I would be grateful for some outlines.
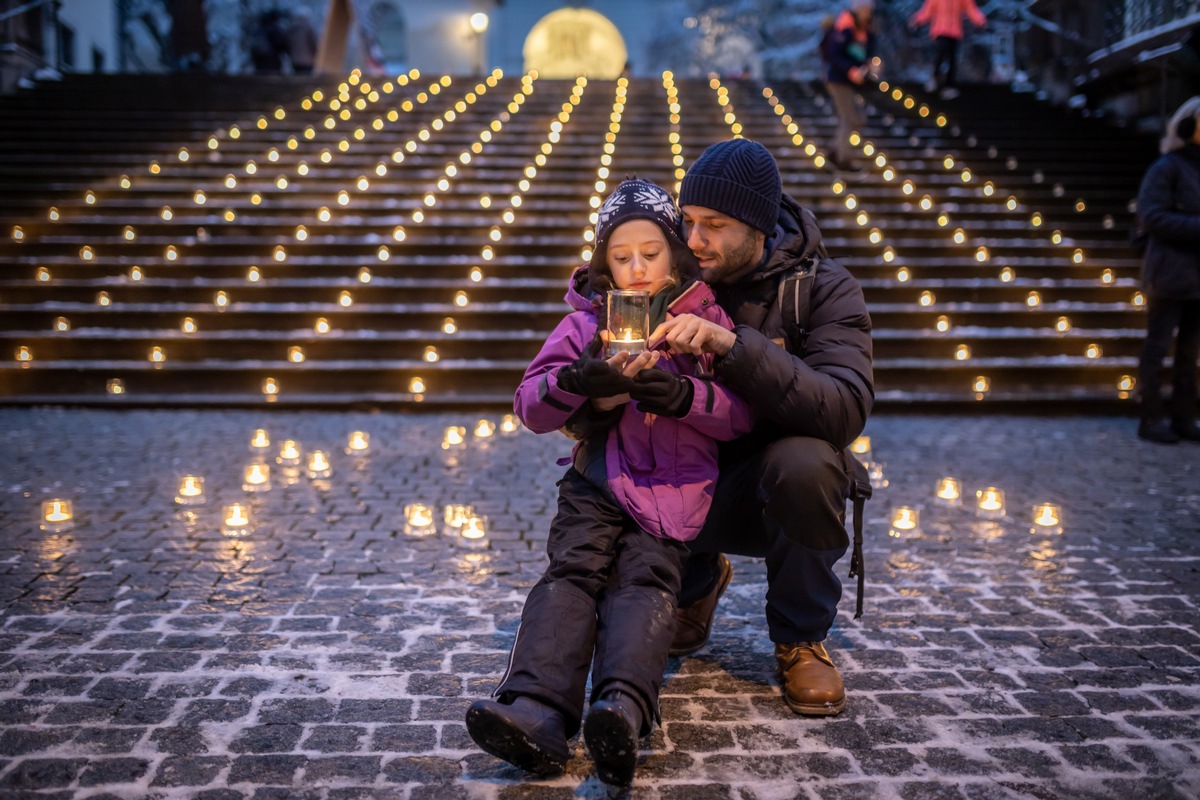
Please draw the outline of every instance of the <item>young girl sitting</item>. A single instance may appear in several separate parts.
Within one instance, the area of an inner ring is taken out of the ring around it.
[[[717,443],[747,432],[753,423],[747,403],[711,379],[711,356],[696,357],[652,348],[635,356],[622,351],[607,361],[597,357],[608,333],[601,330],[608,288],[639,289],[650,294],[650,331],[671,314],[691,313],[732,328],[707,286],[695,280],[697,265],[682,237],[679,212],[669,194],[652,183],[632,178],[621,183],[599,209],[594,258],[573,275],[566,298],[573,310],[561,321],[526,371],[515,397],[515,409],[525,425],[538,434],[563,429],[580,439],[559,488],[558,511],[548,534],[549,567],[528,595],[506,673],[491,699],[477,700],[466,713],[467,731],[483,750],[542,777],[562,772],[569,757],[568,741],[580,728],[589,664],[592,676],[591,706],[582,733],[603,782],[624,787],[632,782],[639,740],[659,718],[658,696],[674,628],[684,544],[698,534],[708,512],[717,475]]]

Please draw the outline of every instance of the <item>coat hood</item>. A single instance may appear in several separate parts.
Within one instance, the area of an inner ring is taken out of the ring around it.
[[[759,280],[794,268],[797,262],[810,258],[820,259],[828,256],[815,215],[807,208],[801,206],[786,192],[782,197],[779,216],[774,234],[768,242],[769,251],[760,267],[747,275],[748,280]]]
[[[567,291],[564,299],[571,308],[577,311],[583,311],[598,315],[602,305],[602,297],[591,284],[590,277],[590,264],[584,264],[575,269],[570,279]]]

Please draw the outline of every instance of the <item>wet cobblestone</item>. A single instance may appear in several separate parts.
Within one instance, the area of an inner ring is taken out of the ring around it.
[[[480,415],[3,409],[0,420],[0,797],[115,798],[494,800],[607,797],[579,740],[565,776],[536,782],[473,747],[462,724],[465,706],[494,686],[515,631],[524,594],[538,575],[566,438],[522,433],[482,440],[469,435]],[[828,646],[849,688],[848,709],[833,719],[796,718],[781,702],[763,615],[764,567],[734,556],[735,579],[720,607],[711,644],[695,657],[671,660],[663,695],[663,726],[649,739],[631,796],[648,800],[886,798],[968,800],[1034,798],[1192,798],[1200,796],[1200,446],[1161,447],[1138,442],[1129,419],[892,415],[873,418],[868,432],[888,483],[868,505],[866,615],[854,621],[851,581]],[[334,472],[324,479],[273,465],[271,491],[249,495],[241,487],[254,429],[330,452]],[[412,537],[405,534],[405,505],[467,503],[489,518],[482,547],[452,536]],[[943,475],[959,476],[970,500],[985,485],[1004,489],[1009,515],[997,521],[977,520],[971,503],[954,509],[933,503],[933,484]],[[77,519],[69,530],[41,530],[39,503],[54,496],[72,499]],[[232,502],[248,502],[254,522],[247,537],[223,536],[219,511]],[[1063,535],[1031,534],[1031,507],[1041,501],[1063,506]],[[921,531],[910,539],[888,536],[891,508],[919,507]],[[206,504],[184,508],[173,502],[180,478],[189,473],[205,477]],[[343,451],[352,429],[371,433],[371,454],[354,458]],[[447,425],[468,426],[465,448],[439,446]]]

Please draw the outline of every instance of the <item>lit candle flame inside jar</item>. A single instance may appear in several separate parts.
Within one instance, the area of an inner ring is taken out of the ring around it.
[[[464,446],[466,430],[464,426],[450,426],[445,429],[444,438],[442,445],[442,449],[449,449]]]
[[[349,436],[347,446],[347,453],[351,453],[364,454],[369,451],[370,443],[370,438],[368,433],[363,431],[352,431]]]
[[[268,434],[265,429],[256,429],[250,441],[249,447],[253,451],[264,451],[271,446],[271,442]]]
[[[501,434],[511,434],[515,433],[519,430],[520,424],[519,419],[513,414],[505,414],[502,418],[499,426]]]
[[[962,492],[962,486],[960,481],[953,477],[943,477],[938,482],[935,489],[935,497],[937,502],[942,505],[953,506],[957,506],[961,504]]]
[[[222,533],[227,536],[243,536],[249,534],[251,521],[249,508],[242,504],[232,504],[224,508],[222,516],[223,522]]]
[[[196,505],[204,502],[204,478],[193,475],[186,475],[181,479],[175,500],[178,505]]]
[[[301,456],[299,444],[297,441],[289,439],[283,442],[280,447],[280,453],[276,462],[286,466],[295,466],[299,464]]]
[[[332,469],[330,462],[326,453],[320,450],[314,450],[309,454],[308,466],[307,470],[310,477],[317,478],[325,478],[330,476]]]
[[[258,492],[269,491],[271,487],[270,480],[270,466],[263,462],[253,462],[246,465],[243,472],[243,491]]]
[[[1061,510],[1059,506],[1049,503],[1044,503],[1033,506],[1033,526],[1030,532],[1034,534],[1040,533],[1051,534],[1059,534],[1063,533]]]
[[[43,530],[62,531],[72,527],[74,523],[73,504],[70,500],[56,498],[42,502],[42,521],[41,526]]]
[[[485,419],[479,421],[475,427],[474,434],[476,438],[489,438],[495,433],[496,425],[490,421]]]
[[[479,542],[486,536],[487,530],[487,517],[479,515],[470,515],[461,527],[461,535],[464,540]]]
[[[988,487],[976,492],[978,503],[978,516],[985,518],[1000,518],[1005,516],[1004,499],[1004,492],[996,487]]]
[[[436,532],[434,509],[426,504],[417,503],[407,505],[404,510],[405,518],[405,535],[422,537],[431,535]]]
[[[472,506],[460,504],[446,504],[443,510],[443,517],[448,533],[452,534],[459,532],[473,514]]]
[[[620,352],[627,352],[632,356],[644,351],[649,330],[649,295],[646,291],[630,290],[610,290],[607,294],[607,330],[611,333],[606,349],[606,355],[610,358]]]
[[[916,534],[919,528],[919,509],[907,506],[900,506],[893,509],[889,534],[894,537],[910,536]]]

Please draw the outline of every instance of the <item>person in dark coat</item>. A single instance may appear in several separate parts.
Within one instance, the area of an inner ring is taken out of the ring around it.
[[[1137,203],[1138,228],[1148,236],[1142,271],[1142,283],[1147,299],[1147,333],[1139,362],[1140,419],[1138,437],[1150,441],[1172,445],[1182,439],[1200,443],[1200,429],[1196,427],[1197,385],[1197,360],[1200,355],[1200,128],[1200,95],[1187,100],[1175,113],[1161,142],[1161,157],[1150,166],[1140,186]],[[1175,340],[1172,389],[1168,420],[1161,389],[1161,369],[1173,336]]]
[[[673,351],[715,355],[715,376],[751,403],[759,422],[748,435],[721,445],[719,478],[706,524],[689,546],[672,655],[694,653],[707,642],[717,601],[731,581],[732,567],[722,552],[765,558],[767,570],[766,618],[787,706],[797,714],[836,715],[845,707],[843,680],[823,644],[834,621],[842,588],[834,567],[850,545],[844,523],[851,473],[847,445],[862,432],[874,401],[871,322],[860,285],[840,264],[827,256],[814,215],[783,192],[777,163],[762,143],[735,138],[710,145],[683,176],[679,200],[691,249],[700,263],[701,275],[736,324],[732,332],[691,315],[674,316],[650,335],[664,337]],[[781,314],[780,288],[791,274],[814,270],[807,330],[793,331]]]
[[[859,89],[870,75],[870,62],[874,54],[875,40],[873,24],[874,0],[851,0],[849,7],[836,16],[820,47],[825,84],[833,103],[837,118],[834,147],[830,158],[833,168],[847,177],[857,177],[864,171],[855,161],[855,151],[849,141],[851,133],[863,130],[867,121],[861,105]]]
[[[505,675],[491,698],[474,702],[466,714],[467,731],[483,750],[538,775],[561,773],[569,754],[567,741],[580,727],[589,665],[592,676],[591,704],[582,731],[602,781],[620,787],[632,782],[640,738],[659,720],[658,696],[673,634],[684,546],[703,526],[717,479],[717,442],[750,431],[752,419],[748,404],[711,377],[712,355],[669,354],[652,346],[636,357],[619,353],[606,361],[598,356],[606,290],[614,288],[649,292],[651,320],[672,314],[693,315],[725,330],[733,325],[705,285],[695,280],[696,264],[682,239],[679,213],[670,194],[652,183],[634,179],[622,182],[599,209],[594,258],[574,275],[566,297],[573,310],[561,321],[527,369],[515,397],[514,408],[529,429],[540,434],[566,429],[582,434],[559,488],[558,512],[547,536],[548,568],[528,595]]]

